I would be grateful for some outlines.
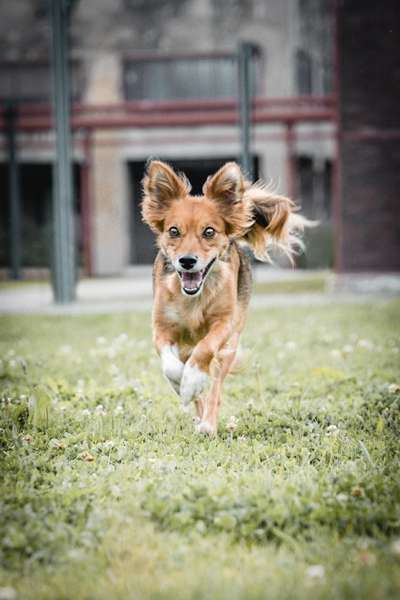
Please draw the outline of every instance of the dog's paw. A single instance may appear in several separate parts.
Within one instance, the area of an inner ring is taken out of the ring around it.
[[[201,370],[195,365],[191,365],[190,363],[186,363],[183,372],[180,388],[180,393],[183,405],[186,406],[201,395],[207,386],[209,381],[209,377],[208,374]]]
[[[162,372],[178,395],[180,391],[180,387],[182,376],[184,369],[184,363],[179,359],[178,348],[175,346],[168,346],[163,347],[161,352]]]
[[[202,421],[196,425],[196,432],[197,432],[204,435],[212,436],[216,435],[217,431],[216,426],[213,425],[207,421]]]

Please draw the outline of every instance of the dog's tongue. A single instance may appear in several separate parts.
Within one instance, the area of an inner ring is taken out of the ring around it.
[[[200,286],[201,282],[202,275],[201,272],[191,273],[183,272],[182,275],[183,287],[188,290],[192,290],[196,289]]]

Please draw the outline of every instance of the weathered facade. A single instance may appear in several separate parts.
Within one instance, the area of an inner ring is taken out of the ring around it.
[[[308,214],[330,222],[330,176],[335,144],[335,127],[332,95],[332,15],[325,0],[157,0],[81,0],[75,3],[71,20],[71,50],[74,104],[73,115],[76,206],[84,264],[92,274],[122,273],[130,263],[149,262],[153,253],[151,237],[139,220],[140,185],[144,164],[150,155],[170,161],[186,171],[198,189],[208,174],[226,160],[239,158],[240,151],[236,97],[237,84],[236,51],[240,40],[252,41],[258,49],[254,64],[253,92],[256,97],[252,146],[255,167],[259,175],[274,182],[280,190],[296,196]],[[47,4],[44,0],[23,0],[9,5],[0,21],[0,49],[3,61],[0,96],[23,101],[18,127],[19,168],[35,180],[36,167],[50,167],[54,154],[50,117],[45,108],[29,112],[25,102],[50,102],[48,63],[49,30]],[[49,228],[50,175],[36,181],[35,194],[42,197],[42,208],[30,197],[23,198],[28,240],[35,236],[35,222]],[[7,149],[4,136],[0,141],[0,186],[6,198]],[[8,221],[7,209],[2,207],[3,222]],[[24,255],[28,265],[32,253],[27,251]]]
[[[345,271],[398,271],[400,267],[400,49],[399,38],[400,16],[399,3],[394,0],[387,0],[382,4],[367,0],[340,1],[338,8],[339,88],[341,146],[341,200],[339,225],[339,252],[340,268]]]

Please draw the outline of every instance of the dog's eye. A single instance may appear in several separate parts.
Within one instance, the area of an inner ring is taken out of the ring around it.
[[[215,233],[216,233],[214,229],[211,227],[207,227],[203,232],[203,237],[207,238],[211,238],[214,237]]]
[[[180,233],[177,227],[172,227],[168,229],[170,237],[175,238],[179,237],[180,235]]]

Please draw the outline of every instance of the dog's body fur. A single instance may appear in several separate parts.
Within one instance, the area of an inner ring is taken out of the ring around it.
[[[153,326],[154,343],[161,357],[163,373],[180,396],[185,407],[194,400],[198,418],[198,432],[216,434],[218,413],[223,381],[234,363],[241,332],[244,326],[251,292],[251,268],[249,256],[239,243],[246,242],[260,258],[266,258],[268,244],[273,240],[290,255],[293,251],[294,231],[303,227],[308,221],[293,213],[294,205],[289,199],[271,193],[261,185],[250,185],[243,177],[236,163],[228,163],[204,184],[204,196],[190,196],[190,183],[182,176],[178,176],[167,164],[152,160],[144,180],[143,218],[156,234],[160,250],[155,260],[153,273],[154,287]]]

